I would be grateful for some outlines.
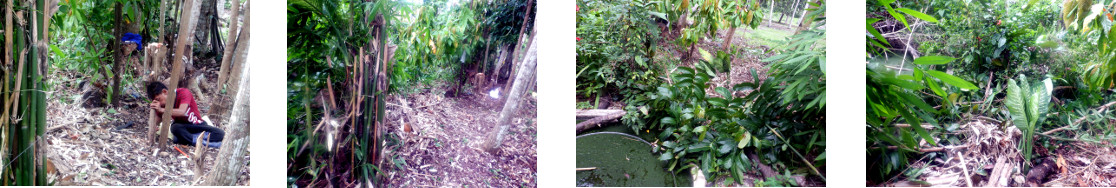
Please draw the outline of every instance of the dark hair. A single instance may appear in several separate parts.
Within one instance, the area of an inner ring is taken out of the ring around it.
[[[157,95],[163,93],[161,92],[167,89],[165,85],[159,82],[155,81],[152,82],[149,82],[148,86],[147,84],[147,94],[149,98],[150,99],[154,100]]]

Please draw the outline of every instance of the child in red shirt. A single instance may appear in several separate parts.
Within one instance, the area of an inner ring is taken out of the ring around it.
[[[211,147],[219,147],[225,133],[219,128],[208,125],[207,122],[203,121],[195,100],[189,90],[185,88],[179,88],[175,90],[176,94],[176,98],[174,101],[174,108],[170,110],[173,121],[170,130],[174,137],[174,143],[186,145],[195,145],[197,136],[204,133],[207,133],[203,140],[208,138],[208,142],[204,144]],[[153,102],[148,106],[156,111],[158,120],[161,121],[162,113],[168,111],[165,109],[167,94],[167,87],[163,84],[159,82],[150,82],[147,87],[148,96]]]

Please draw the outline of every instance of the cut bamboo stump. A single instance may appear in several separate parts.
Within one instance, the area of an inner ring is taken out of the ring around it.
[[[577,110],[576,115],[576,120],[580,120],[587,119],[582,122],[577,124],[576,128],[576,132],[579,133],[583,132],[583,131],[597,127],[602,124],[612,122],[617,120],[627,113],[623,110],[616,110],[594,109],[589,110]]]

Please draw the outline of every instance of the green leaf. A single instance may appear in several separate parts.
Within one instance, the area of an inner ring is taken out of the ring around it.
[[[898,8],[897,10],[904,13],[923,20],[935,23],[938,23],[938,20],[933,17],[917,11],[915,10],[910,9],[906,8]]]
[[[663,152],[658,160],[665,161],[672,159],[673,157],[671,152]]]
[[[749,143],[751,139],[751,135],[750,132],[746,131],[743,132],[745,133],[740,135],[737,140],[738,142],[737,148],[741,148],[741,149],[747,146]]]
[[[906,108],[896,108],[902,115],[903,119],[905,119],[910,126],[928,143],[932,145],[937,145],[932,137],[921,125],[919,118],[914,115]],[[917,143],[915,143],[914,146],[917,146]]]
[[[881,33],[872,26],[874,23],[880,21],[880,19],[876,18],[869,18],[867,19],[866,20],[866,30],[878,41],[884,44],[889,45],[890,45],[887,40],[883,37]]]
[[[699,52],[700,53],[702,58],[706,61],[712,62],[713,60],[713,58],[711,54],[702,48],[698,48]]]
[[[1006,106],[1014,124],[1022,130],[1024,130],[1028,127],[1027,114],[1025,107],[1023,96],[1023,92],[1014,79],[1009,79],[1006,97],[1004,101],[1004,106]]]
[[[926,74],[927,73],[932,76],[941,80],[945,83],[951,85],[964,89],[974,90],[979,88],[973,84],[958,77],[942,72],[934,70],[927,70]]]
[[[676,121],[671,117],[665,117],[660,120],[660,122],[661,124],[666,125],[675,125],[676,123]]]
[[[915,65],[916,64],[923,65],[934,65],[945,64],[950,62],[954,60],[956,60],[956,58],[949,57],[943,56],[923,56],[914,60]]]

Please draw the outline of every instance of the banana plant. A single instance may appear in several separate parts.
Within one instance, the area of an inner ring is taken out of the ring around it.
[[[1025,160],[1030,162],[1033,145],[1033,136],[1036,129],[1044,121],[1046,114],[1049,110],[1049,105],[1053,88],[1052,79],[1048,77],[1041,81],[1030,83],[1025,75],[1020,75],[1018,81],[1014,79],[1008,81],[1007,96],[1005,100],[1005,105],[1008,109],[1014,124],[1017,127],[1023,132],[1023,136],[1020,141],[1019,146],[1022,151]],[[1028,168],[1028,163],[1024,162],[1024,168]]]

